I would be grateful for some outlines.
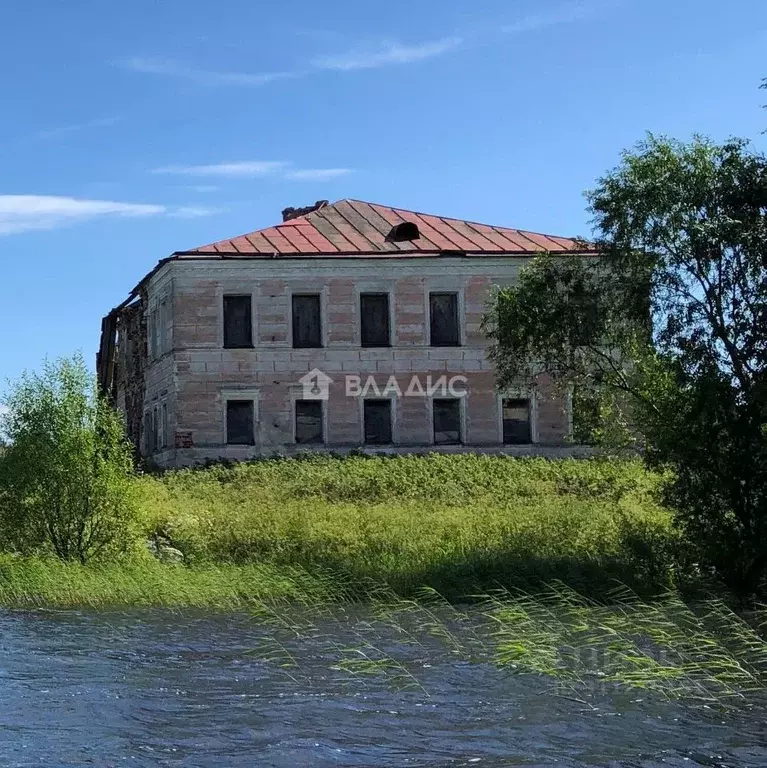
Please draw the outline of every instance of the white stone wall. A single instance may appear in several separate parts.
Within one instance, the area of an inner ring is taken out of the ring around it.
[[[180,260],[167,263],[148,284],[149,358],[146,374],[145,412],[166,404],[168,448],[153,455],[158,464],[183,464],[210,458],[247,458],[257,454],[294,451],[293,402],[301,396],[300,377],[316,367],[334,378],[326,408],[326,444],[329,449],[348,449],[362,444],[362,408],[358,399],[345,396],[345,375],[374,376],[382,390],[391,375],[404,392],[413,377],[466,376],[468,394],[461,405],[465,445],[488,449],[502,445],[500,403],[480,324],[491,286],[514,283],[524,259],[473,256],[469,258],[359,258],[226,260]],[[431,402],[429,398],[394,398],[394,444],[410,451],[432,443]],[[389,292],[393,347],[383,349],[363,349],[360,342],[359,297],[360,292]],[[291,302],[292,293],[321,293],[324,347],[320,349],[292,349]],[[430,347],[428,304],[431,291],[457,291],[461,321],[461,347]],[[254,349],[223,349],[223,295],[248,293],[252,296]],[[540,389],[534,404],[534,441],[541,446],[563,446],[570,426],[565,402],[548,394],[545,386]],[[225,445],[225,399],[237,396],[256,400],[257,437],[255,447]]]

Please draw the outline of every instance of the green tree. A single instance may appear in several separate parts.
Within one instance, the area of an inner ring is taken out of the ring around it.
[[[25,554],[52,552],[64,560],[77,560],[83,563],[92,558],[120,555],[135,544],[136,513],[131,498],[132,455],[118,414],[96,395],[93,380],[80,356],[45,364],[41,374],[25,374],[11,388],[5,399],[6,411],[0,418],[1,432],[5,433],[7,444],[0,456],[0,542],[5,548]]]
[[[598,258],[540,256],[523,272],[517,286],[499,291],[485,320],[501,385],[547,372],[562,388],[570,388],[595,442],[636,441],[651,464],[673,470],[666,494],[701,563],[709,565],[737,591],[752,592],[763,586],[767,571],[767,185],[767,160],[740,139],[717,144],[699,137],[688,143],[648,136],[587,194],[597,234]]]

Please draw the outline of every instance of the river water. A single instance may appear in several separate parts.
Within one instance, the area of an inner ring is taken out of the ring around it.
[[[554,688],[543,676],[508,674],[488,661],[465,659],[447,644],[403,643],[403,633],[358,642],[366,620],[356,617],[348,639],[337,621],[324,628],[319,620],[299,632],[289,619],[277,633],[273,624],[251,616],[145,610],[125,612],[17,611],[0,613],[0,766],[178,766],[227,768],[231,766],[569,766],[715,766],[764,768],[767,764],[767,703],[758,697],[723,710],[631,690],[598,690],[582,695]],[[397,663],[367,665],[374,651],[381,651]]]

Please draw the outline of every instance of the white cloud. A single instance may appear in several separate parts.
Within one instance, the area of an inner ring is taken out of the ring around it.
[[[214,215],[224,212],[224,209],[211,207],[199,206],[180,206],[169,211],[169,215],[175,218],[196,218]]]
[[[290,180],[309,181],[321,181],[328,180],[344,176],[353,173],[352,169],[344,168],[329,168],[327,169],[307,169],[292,171],[285,174],[285,178]]]
[[[254,178],[270,176],[275,176],[290,180],[307,181],[322,181],[340,177],[353,173],[352,169],[344,168],[294,169],[292,163],[280,161],[236,161],[205,165],[169,165],[154,169],[151,173],[207,177],[230,178]],[[218,187],[203,185],[190,188],[198,191],[218,191]]]
[[[350,70],[376,68],[390,65],[410,63],[423,60],[444,54],[461,46],[464,40],[459,37],[449,37],[438,40],[424,42],[411,45],[405,45],[395,42],[385,42],[376,49],[356,49],[344,54],[323,56],[312,61],[312,66],[321,69],[349,71]]]
[[[65,224],[85,221],[96,218],[108,216],[127,217],[151,216],[166,213],[166,207],[161,205],[138,204],[99,200],[86,200],[69,197],[29,195],[0,195],[0,235],[52,228]]]
[[[264,176],[276,173],[287,167],[288,163],[277,161],[238,161],[207,165],[170,165],[154,169],[151,173],[160,174],[173,174],[195,176],[245,178]]]
[[[212,86],[259,86],[277,80],[294,77],[292,72],[253,73],[204,70],[170,59],[165,59],[141,57],[131,57],[117,62],[123,67],[139,73],[167,76],[188,80],[201,85]]]
[[[607,0],[597,3],[579,0],[547,12],[529,15],[520,19],[516,22],[501,27],[502,32],[511,34],[536,31],[550,27],[575,22],[593,15],[599,11],[607,5],[614,4],[615,0]]]

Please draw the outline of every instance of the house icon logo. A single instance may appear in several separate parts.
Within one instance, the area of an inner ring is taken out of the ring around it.
[[[303,399],[314,400],[328,400],[329,396],[329,387],[333,380],[332,378],[319,369],[315,368],[300,378],[299,382],[302,386],[303,391],[302,394]]]

